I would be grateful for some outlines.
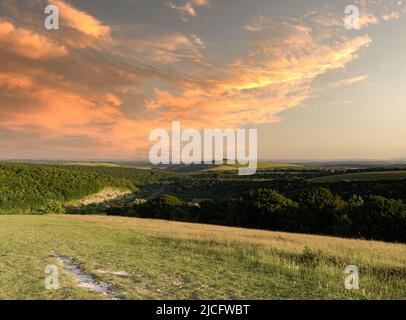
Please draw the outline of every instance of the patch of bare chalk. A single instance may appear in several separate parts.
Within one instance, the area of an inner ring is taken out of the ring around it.
[[[75,261],[72,257],[61,256],[55,255],[55,257],[62,266],[64,270],[67,274],[75,279],[79,287],[83,288],[93,292],[102,294],[112,300],[119,300],[118,295],[118,290],[112,285],[102,281],[98,281],[91,275],[86,273],[81,267],[79,263]]]

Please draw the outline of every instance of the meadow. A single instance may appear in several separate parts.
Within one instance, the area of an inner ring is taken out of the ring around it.
[[[315,182],[324,183],[344,181],[370,181],[393,180],[399,180],[406,179],[406,171],[372,171],[368,172],[350,173],[345,173],[314,178],[309,181]]]
[[[133,218],[97,216],[46,215],[34,216],[8,215],[0,217],[0,299],[108,299],[105,295],[80,287],[73,277],[67,274],[56,257],[68,257],[78,263],[85,273],[114,287],[117,299],[406,299],[406,245],[318,236],[254,230]],[[357,265],[360,272],[360,290],[348,290],[344,288],[344,270],[347,265]],[[46,275],[44,270],[47,265],[59,266],[60,288],[56,290],[48,290],[43,286]]]

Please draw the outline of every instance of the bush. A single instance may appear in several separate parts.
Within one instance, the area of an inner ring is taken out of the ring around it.
[[[65,213],[65,209],[62,202],[57,200],[49,200],[43,210],[43,213],[48,214],[63,214]]]
[[[315,251],[314,251],[306,245],[301,255],[299,257],[298,262],[305,265],[315,267],[323,262],[326,258],[325,258],[323,253],[321,250]]]

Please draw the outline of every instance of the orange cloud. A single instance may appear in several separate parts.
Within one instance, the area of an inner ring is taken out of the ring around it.
[[[180,94],[174,94],[169,91],[155,90],[155,98],[149,102],[148,107],[152,110],[162,110],[159,116],[168,122],[181,119],[187,125],[192,125],[200,127],[236,127],[249,123],[266,123],[278,121],[277,114],[292,107],[298,106],[311,95],[310,83],[317,77],[329,71],[342,68],[356,57],[359,50],[370,43],[371,39],[367,37],[360,37],[349,40],[335,46],[322,45],[315,41],[310,32],[303,34],[304,29],[300,27],[295,27],[292,34],[283,40],[279,39],[273,41],[262,43],[246,57],[234,61],[223,74],[218,74],[216,78],[200,82],[191,86],[185,86]]]
[[[109,92],[106,96],[106,101],[116,107],[118,107],[122,105],[122,101],[116,96],[110,93]]]
[[[100,38],[107,37],[110,33],[111,30],[109,26],[105,26],[98,20],[90,15],[71,6],[65,3],[61,0],[53,0],[48,2],[57,6],[59,10],[60,14],[63,18],[63,21],[66,21],[69,26],[85,34],[93,37]]]
[[[22,28],[16,28],[12,23],[4,21],[0,21],[0,49],[7,52],[31,59],[45,59],[63,56],[67,54],[66,47],[58,45],[49,39],[30,30]]]
[[[6,100],[0,101],[0,127],[17,132],[34,131],[42,139],[53,139],[66,136],[75,136],[90,139],[107,148],[99,150],[92,149],[94,156],[107,150],[112,154],[124,154],[130,156],[135,154],[135,144],[140,136],[140,128],[137,122],[126,118],[124,114],[118,109],[120,101],[111,94],[106,96],[105,100],[98,100],[93,97],[85,97],[79,94],[49,87],[35,85],[25,79],[15,79],[4,81],[5,76],[0,76],[0,87],[4,84],[18,86],[19,98],[11,109],[8,105]],[[147,142],[147,136],[143,137]]]
[[[359,20],[359,25],[361,29],[364,28],[365,28],[371,25],[375,25],[379,23],[381,23],[380,22],[379,18],[374,15],[370,13],[364,13],[366,14],[361,14]]]
[[[176,73],[165,76],[166,70],[163,66],[162,73],[150,77],[139,74],[134,78],[145,84],[155,80],[153,95],[144,96],[141,85],[138,92],[129,89],[135,75],[124,68],[117,70],[107,65],[95,63],[85,69],[87,76],[77,83],[65,78],[60,85],[38,72],[29,72],[36,79],[0,77],[0,84],[11,87],[20,87],[20,107],[8,108],[5,101],[0,107],[3,111],[0,120],[0,127],[15,131],[34,130],[43,137],[83,136],[100,143],[100,152],[110,151],[129,156],[148,149],[148,131],[158,127],[169,127],[172,120],[182,120],[182,126],[196,128],[235,127],[251,123],[262,123],[278,121],[278,113],[300,104],[311,95],[310,83],[318,76],[332,70],[341,68],[357,57],[358,51],[372,41],[367,37],[359,37],[341,42],[334,46],[320,43],[310,28],[300,25],[286,26],[280,37],[260,42],[250,50],[249,54],[219,68],[212,66],[199,75]],[[169,62],[203,58],[198,49],[202,46],[195,39],[179,34],[139,40],[139,52],[150,53],[154,61]],[[115,81],[105,86],[84,86],[85,80],[91,83],[113,75],[112,70],[123,74],[119,77],[129,79],[119,84]],[[125,104],[130,99],[131,105]]]
[[[0,73],[0,88],[2,88],[3,92],[8,91],[12,91],[20,89],[27,89],[31,87],[32,83],[31,79],[28,77],[21,75],[9,73]]]

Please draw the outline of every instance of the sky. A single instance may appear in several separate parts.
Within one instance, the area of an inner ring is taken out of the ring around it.
[[[258,154],[261,159],[309,160],[406,158],[406,37],[406,1],[402,0],[305,0],[96,0],[1,0],[0,9],[0,159],[146,159],[152,143],[148,138],[150,131],[159,128],[170,129],[172,121],[181,121],[183,129],[258,128]],[[59,30],[46,30],[44,8],[50,4],[57,5],[60,16]],[[357,6],[360,14],[358,31],[345,28],[345,7],[350,4]]]

